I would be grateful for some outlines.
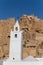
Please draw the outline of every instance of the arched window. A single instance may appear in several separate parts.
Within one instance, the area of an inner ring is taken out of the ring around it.
[[[18,27],[16,27],[15,30],[18,31]]]
[[[15,38],[17,38],[17,34],[15,34]]]

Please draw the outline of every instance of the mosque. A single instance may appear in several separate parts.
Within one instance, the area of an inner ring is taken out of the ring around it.
[[[11,30],[10,35],[10,43],[9,54],[9,58],[2,61],[1,60],[1,65],[17,65],[18,64],[23,65],[28,64],[26,65],[30,64],[28,63],[29,59],[31,61],[37,61],[37,59],[35,59],[32,57],[28,57],[24,59],[22,59],[22,35],[23,31],[20,30],[20,26],[17,20],[16,23],[14,26],[14,31]],[[27,62],[27,60],[28,60],[28,61]],[[25,63],[25,61],[26,61],[26,62]]]

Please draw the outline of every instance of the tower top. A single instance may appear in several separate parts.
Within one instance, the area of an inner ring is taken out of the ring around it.
[[[20,26],[18,20],[17,20],[15,25],[14,26],[14,31],[20,31]]]

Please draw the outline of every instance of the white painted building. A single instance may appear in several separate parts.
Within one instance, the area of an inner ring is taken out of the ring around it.
[[[10,37],[10,50],[9,57],[11,60],[20,61],[22,58],[22,31],[20,31],[20,27],[18,22],[18,20],[14,26],[14,31],[11,30]]]
[[[22,31],[20,31],[20,27],[18,22],[18,20],[14,26],[14,31],[11,30],[10,37],[10,43],[9,54],[9,58],[5,60],[0,63],[2,65],[29,65],[29,61],[28,63],[29,59],[30,61],[34,61],[37,60],[32,57],[28,57],[23,60],[22,59]],[[25,63],[25,61],[26,61],[26,62]]]
[[[16,24],[14,26],[14,31],[11,30],[10,35],[10,44],[9,53],[9,57],[5,62],[4,60],[3,65],[8,65],[6,64],[10,61],[21,61],[22,59],[22,31],[20,31],[20,27],[18,21],[16,21]]]

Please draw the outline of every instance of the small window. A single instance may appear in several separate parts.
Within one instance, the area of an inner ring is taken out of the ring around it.
[[[18,28],[18,27],[15,28],[17,32]]]
[[[12,59],[15,60],[15,58]]]
[[[15,34],[15,38],[17,38],[17,34]]]

